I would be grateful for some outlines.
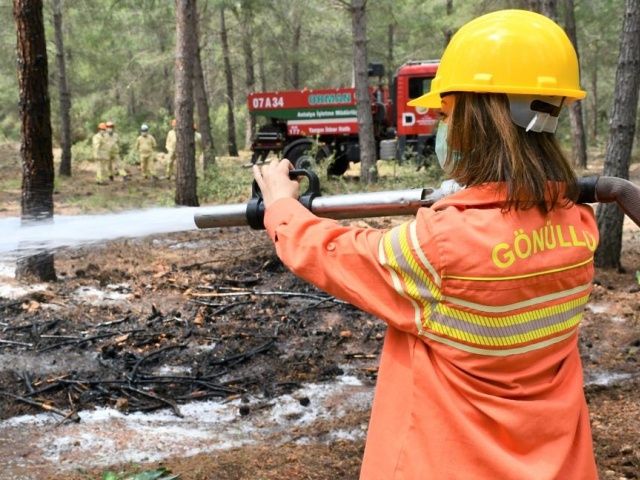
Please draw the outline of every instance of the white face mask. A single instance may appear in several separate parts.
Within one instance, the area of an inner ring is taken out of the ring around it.
[[[435,151],[438,161],[440,165],[443,170],[447,158],[448,144],[447,146],[448,129],[448,125],[441,120],[438,125],[435,142]]]
[[[445,169],[445,164],[447,159],[448,151],[448,124],[441,121],[438,126],[436,134],[435,147],[435,151],[438,161],[440,165],[443,170]],[[452,151],[451,154],[452,160],[454,163],[460,160],[461,156],[460,151]]]

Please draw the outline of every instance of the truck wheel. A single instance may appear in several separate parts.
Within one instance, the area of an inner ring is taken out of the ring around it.
[[[284,155],[297,169],[315,170],[330,154],[329,149],[324,145],[318,145],[306,140],[301,141],[299,140],[290,145],[288,149],[285,150]]]

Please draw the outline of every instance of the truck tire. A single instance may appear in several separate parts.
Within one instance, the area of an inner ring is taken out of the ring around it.
[[[298,139],[287,146],[283,152],[283,157],[288,159],[297,169],[316,170],[323,161],[330,156],[329,149],[324,145],[315,145],[311,140],[305,139]]]

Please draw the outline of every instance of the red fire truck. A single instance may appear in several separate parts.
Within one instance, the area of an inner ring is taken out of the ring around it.
[[[252,163],[263,161],[272,152],[290,160],[298,168],[311,168],[325,161],[328,175],[342,175],[349,167],[349,162],[359,162],[358,124],[355,88],[336,88],[332,89],[260,92],[252,93],[248,96],[248,108],[251,115],[263,117],[265,122],[258,129],[252,142]],[[407,102],[427,92],[438,67],[438,60],[405,62],[395,73],[391,89],[380,85],[385,69],[379,64],[370,64],[369,77],[378,77],[378,85],[369,87],[376,145],[380,158],[402,160],[409,157],[427,159],[434,150],[437,116],[425,109],[406,106]]]

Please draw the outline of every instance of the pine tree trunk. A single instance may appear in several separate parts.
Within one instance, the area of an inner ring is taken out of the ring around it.
[[[291,65],[291,85],[293,89],[297,90],[301,88],[300,81],[300,41],[302,34],[302,11],[299,3],[292,3],[293,13],[293,17],[291,51],[291,56],[292,60]]]
[[[177,124],[176,129],[176,184],[175,201],[176,205],[193,206],[198,206],[195,160],[195,141],[193,125],[194,121],[193,88],[193,71],[194,59],[197,52],[196,25],[196,0],[176,0],[176,49],[175,72],[175,107]]]
[[[224,8],[220,8],[221,30],[221,39],[224,63],[224,67],[227,95],[226,94],[227,112],[227,129],[228,151],[228,155],[237,157],[238,155],[235,127],[234,98],[233,79],[230,60],[230,56],[224,12]]]
[[[58,72],[58,83],[61,123],[61,135],[60,139],[61,149],[61,160],[59,168],[60,175],[70,177],[72,173],[71,166],[71,122],[70,118],[71,100],[66,73],[66,68],[65,53],[63,39],[62,16],[62,0],[53,0],[53,14],[56,50],[56,64]]]
[[[630,159],[635,132],[640,86],[640,3],[636,0],[626,0],[623,27],[621,32],[620,47],[614,91],[614,102],[611,115],[609,137],[606,149],[603,175],[628,179]],[[597,209],[597,221],[600,234],[600,243],[595,255],[595,262],[598,267],[621,267],[620,259],[622,240],[622,231],[624,215],[615,204],[600,204]]]
[[[243,0],[241,4],[241,12],[240,23],[242,30],[242,47],[244,56],[246,85],[247,94],[251,93],[255,91],[255,77],[253,51],[252,43],[253,35],[253,27],[254,17],[250,1]],[[248,113],[246,119],[245,142],[245,149],[249,150],[256,128],[256,117]]]
[[[576,101],[569,106],[569,113],[571,129],[573,158],[573,164],[581,168],[587,168],[587,154],[584,124],[582,110],[582,101]],[[573,0],[565,0],[565,31],[572,42],[579,59],[574,10],[574,4]]]
[[[592,117],[590,122],[591,130],[591,144],[596,146],[598,137],[599,129],[598,97],[598,87],[597,89],[598,81],[598,52],[597,39],[595,53],[590,80],[591,89],[590,94],[591,99],[590,103],[592,112]]]
[[[259,73],[260,87],[261,91],[267,91],[266,70],[264,52],[261,44],[257,47],[259,48],[258,69]]]
[[[448,28],[443,31],[444,37],[444,47],[445,49],[448,45],[453,35],[453,30],[450,28]],[[453,0],[446,0],[446,14],[449,18],[453,13]]]
[[[130,85],[127,90],[128,90],[127,112],[130,117],[135,117],[137,113],[137,102],[135,94],[135,89],[133,85]],[[133,57],[133,53],[131,53],[130,56]]]
[[[528,0],[528,4],[529,10],[539,13],[557,22],[557,0]]]
[[[373,122],[371,106],[371,100],[368,85],[368,73],[366,27],[366,17],[365,0],[352,0],[351,9],[353,40],[353,60],[355,76],[355,85],[357,101],[357,109],[359,133],[359,139],[361,170],[360,178],[365,185],[377,181],[376,146],[373,129]]]
[[[51,221],[54,209],[53,198],[54,174],[50,112],[50,101],[48,91],[48,70],[42,0],[13,0],[13,11],[17,35],[17,71],[19,91],[22,141],[21,146],[21,153],[23,168],[21,210],[21,222],[27,229],[29,224],[40,221]],[[33,276],[40,280],[48,281],[56,279],[53,254],[46,252],[39,252],[35,255],[17,260],[16,277],[21,279]]]
[[[201,51],[199,43],[199,20],[196,16],[197,29],[196,31],[197,51],[194,60],[194,95],[198,117],[199,130],[202,137],[203,165],[205,172],[215,164],[215,159],[214,140],[211,131],[211,124],[209,114],[209,104],[204,75],[201,60]]]

